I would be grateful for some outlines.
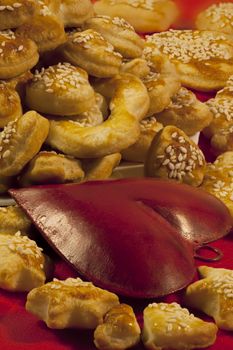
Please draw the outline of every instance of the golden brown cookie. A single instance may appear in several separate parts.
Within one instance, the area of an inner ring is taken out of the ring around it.
[[[38,61],[39,57],[36,44],[31,40],[27,38],[22,38],[16,37],[12,31],[2,31],[0,34],[0,79],[8,79],[13,78],[19,75],[24,73],[34,67]]]
[[[85,22],[84,28],[93,30],[100,33],[108,42],[112,44],[115,50],[120,53],[123,57],[128,58],[136,58],[141,56],[144,46],[144,40],[137,34],[132,26],[122,18],[116,17],[112,18],[108,16],[97,16],[92,18]]]
[[[36,288],[29,293],[27,297],[26,310],[37,316],[39,319],[44,321],[49,328],[57,329],[72,328],[95,329],[99,324],[103,322],[103,318],[107,311],[119,303],[117,295],[96,287],[90,282],[85,282],[80,279],[69,278],[65,280],[60,280],[54,279],[53,282],[48,283],[41,287]]]
[[[206,266],[199,266],[198,270],[202,279],[193,283],[189,285],[186,291],[185,300],[186,305],[191,307],[202,311],[208,315],[214,318],[217,325],[220,329],[229,330],[233,330],[233,270],[231,270],[220,268],[214,268]]]
[[[167,56],[175,66],[180,77],[182,85],[191,88],[202,91],[207,91],[218,90],[225,86],[227,80],[233,73],[233,42],[226,34],[212,31],[172,30],[151,35],[147,37],[146,41]]]
[[[3,83],[0,82],[0,128],[4,128],[10,121],[13,121],[19,118],[22,114],[22,108],[20,98],[17,92],[13,89],[7,86],[7,84]]]
[[[66,183],[73,182],[77,183],[82,181],[84,178],[84,172],[82,169],[81,164],[78,160],[70,158],[61,154],[57,154],[54,152],[46,152],[44,151],[39,153],[30,161],[28,165],[23,172],[20,177],[19,182],[21,186],[26,187],[31,185],[35,185],[53,183]]]
[[[177,303],[174,302],[170,304],[162,303],[157,303],[149,304],[145,309],[143,315],[144,319],[144,323],[142,339],[146,348],[157,350],[186,350],[200,348],[205,348],[215,343],[218,328],[212,323],[204,321],[190,313],[187,309],[183,308]]]
[[[19,231],[23,234],[28,234],[31,227],[31,223],[27,216],[24,213],[20,207],[16,206],[10,206],[6,207],[0,207],[0,235],[5,234],[9,235],[13,235],[17,232]]]
[[[36,0],[1,0],[0,3],[0,30],[2,30],[16,28],[23,24],[27,21],[30,21],[38,10],[38,5]]]
[[[91,108],[94,102],[94,91],[88,81],[88,76],[86,72],[80,68],[75,67],[68,63],[60,63],[57,65],[48,67],[47,69],[42,68],[40,72],[36,71],[32,81],[26,86],[26,102],[29,108],[34,109],[39,112],[48,114],[65,116],[81,114]]]
[[[202,30],[212,30],[225,33],[230,35],[233,39],[233,3],[231,2],[225,3],[213,4],[199,14],[196,20],[196,25],[197,29]]]
[[[59,11],[60,17],[61,17],[65,27],[77,27],[84,23],[87,20],[94,15],[93,6],[91,1],[89,0],[61,0],[60,13]]]
[[[144,163],[146,159],[148,151],[150,147],[152,141],[157,133],[163,128],[162,124],[158,122],[155,116],[154,116],[143,119],[140,123],[140,136],[136,143],[126,149],[121,151],[122,157],[124,160],[134,162],[140,162]]]
[[[142,79],[144,83],[147,88],[150,99],[150,107],[147,116],[151,116],[156,113],[160,112],[169,105],[172,96],[177,93],[180,87],[180,81],[175,68],[171,63],[168,58],[150,44],[147,44],[143,52],[143,55],[146,60],[150,70],[149,74]]]
[[[39,1],[39,7],[40,5],[39,13],[19,27],[16,31],[17,35],[23,38],[28,38],[34,41],[37,45],[39,52],[42,53],[54,49],[66,41],[66,37],[64,29],[64,25],[62,21],[57,14],[59,1]]]
[[[136,142],[140,134],[139,121],[144,118],[148,109],[149,101],[148,95],[145,87],[138,77],[128,74],[122,74],[106,82],[105,87],[110,86],[109,90],[114,94],[109,106],[111,113],[108,119],[99,125],[91,127],[85,127],[76,125],[72,122],[63,120],[60,121],[56,120],[51,121],[50,126],[50,131],[48,137],[47,142],[51,147],[59,150],[66,154],[71,155],[77,158],[96,158],[118,152]]]
[[[168,0],[124,0],[102,0],[94,2],[94,11],[99,15],[107,15],[111,17],[122,17],[134,27],[137,32],[146,33],[161,31],[168,29],[170,25],[174,23],[178,15],[178,9],[174,1]]]
[[[136,345],[140,340],[140,334],[141,332],[132,307],[126,304],[121,304],[114,307],[108,311],[104,318],[103,324],[99,325],[96,329],[94,333],[94,342],[97,348],[103,350],[122,350],[130,348]]]
[[[34,111],[29,111],[18,119],[8,123],[0,134],[0,176],[13,176],[19,174],[25,165],[37,154],[46,138],[49,130],[49,121]]]
[[[173,126],[165,126],[155,137],[148,152],[146,161],[145,162],[145,175],[152,177],[156,177],[175,180],[181,182],[194,186],[199,186],[202,182],[204,177],[206,165],[205,159],[203,153],[195,143],[181,130]]]
[[[128,59],[124,59],[120,68],[120,71],[123,73],[129,73],[138,76],[138,77],[143,79],[145,77],[150,73],[150,69],[148,65],[146,60],[143,58],[137,58],[130,60]]]
[[[97,77],[103,78],[107,77],[111,77],[119,73],[120,68],[122,61],[122,57],[119,53],[115,51],[112,45],[103,38],[101,34],[91,29],[89,29],[82,32],[76,31],[72,32],[68,35],[68,39],[66,43],[62,45],[59,51],[67,62],[80,67],[84,69],[91,75]]]
[[[16,91],[19,95],[21,99],[21,102],[25,100],[25,93],[26,85],[33,77],[33,73],[32,75],[31,71],[26,71],[26,72],[14,78],[10,79],[4,80],[4,83],[12,89],[16,90]]]
[[[189,136],[191,136],[202,130],[210,124],[213,118],[213,116],[209,108],[203,103],[198,100],[193,92],[183,87],[175,94],[175,95],[171,97],[171,101],[169,105],[161,112],[156,115],[157,120],[165,126],[169,125],[173,125],[179,128],[185,132]]]
[[[103,157],[95,159],[83,159],[82,161],[82,165],[85,172],[85,177],[84,181],[95,180],[100,180],[107,179],[111,176],[114,169],[116,167],[119,165],[121,158],[121,154],[119,153],[112,153],[114,154],[107,155]]]
[[[233,151],[229,151],[222,154],[217,158],[213,164],[209,163],[207,166],[205,175],[202,185],[201,183],[201,188],[215,196],[223,202],[228,208],[233,217]]]
[[[42,249],[38,247],[35,241],[31,240],[26,236],[21,236],[20,232],[18,232],[14,235],[1,235],[0,238],[0,287],[9,291],[29,291],[44,284],[46,278],[44,268],[45,259],[42,253]]]

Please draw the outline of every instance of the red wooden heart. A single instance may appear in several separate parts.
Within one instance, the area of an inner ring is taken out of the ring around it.
[[[12,190],[10,192],[17,202],[28,214],[50,244],[85,277],[99,286],[123,295],[135,297],[156,297],[168,294],[185,287],[192,279],[195,272],[193,256],[193,249],[196,244],[212,241],[226,234],[232,226],[232,221],[227,209],[220,201],[202,191],[186,185],[181,185],[174,182],[144,178],[88,182],[81,184],[42,186],[24,189]]]

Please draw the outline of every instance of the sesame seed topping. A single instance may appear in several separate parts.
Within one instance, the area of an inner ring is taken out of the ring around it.
[[[220,4],[215,4],[211,6],[206,10],[203,13],[209,20],[211,23],[219,25],[222,28],[229,26],[233,27],[233,4],[231,3],[218,3]]]
[[[91,282],[87,282],[83,281],[79,278],[69,278],[65,280],[59,280],[55,278],[54,277],[53,281],[46,285],[50,288],[53,289],[61,289],[65,287],[73,287],[71,288],[78,287],[84,287],[88,286],[88,287],[92,286],[94,287],[92,283]]]
[[[110,0],[110,5],[114,5],[123,4],[131,6],[135,8],[141,8],[152,11],[154,10],[155,4],[160,0]]]
[[[172,60],[176,60],[180,61],[184,63],[188,63],[194,60],[197,61],[207,61],[213,58],[217,59],[227,60],[233,57],[226,42],[226,37],[222,34],[212,33],[207,31],[203,31],[181,30],[168,30],[170,31],[154,34],[146,37],[147,43],[151,43],[163,53],[167,55]]]
[[[218,98],[214,98],[207,101],[206,104],[209,108],[212,113],[213,113],[214,117],[215,118],[219,118],[221,117],[228,121],[233,121],[233,99],[228,97],[216,97]]]

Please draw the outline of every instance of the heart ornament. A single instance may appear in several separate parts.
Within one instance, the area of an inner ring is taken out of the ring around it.
[[[201,190],[171,181],[145,178],[95,181],[77,184],[38,186],[24,189],[10,190],[11,195],[24,210],[51,246],[77,270],[85,278],[92,281],[96,285],[124,296],[147,298],[163,296],[183,288],[191,282],[196,271],[194,261],[195,248],[203,244],[217,239],[227,234],[232,226],[232,219],[226,207],[217,199]]]

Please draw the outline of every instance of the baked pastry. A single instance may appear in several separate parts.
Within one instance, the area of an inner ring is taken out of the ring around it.
[[[150,149],[149,149],[145,163],[145,175],[152,177],[156,177],[175,180],[181,182],[194,186],[199,186],[202,182],[204,177],[206,165],[205,159],[203,153],[195,143],[181,130],[173,126],[166,126],[157,134],[152,142]]]
[[[144,118],[148,109],[149,101],[148,95],[145,87],[138,77],[128,74],[122,74],[108,81],[105,86],[110,86],[109,90],[114,93],[113,97],[110,104],[110,108],[111,114],[105,122],[97,126],[91,127],[81,127],[69,121],[62,120],[62,121],[53,120],[50,124],[50,131],[48,137],[47,142],[51,147],[59,150],[66,154],[71,155],[77,158],[96,158],[118,152],[136,142],[140,134],[139,121]]]
[[[120,71],[123,73],[129,73],[138,76],[139,78],[143,78],[147,76],[150,72],[150,69],[148,65],[146,60],[143,58],[135,58],[131,60],[127,59],[124,59],[120,68]]]
[[[124,160],[134,162],[140,162],[144,163],[146,159],[148,151],[150,147],[152,141],[157,133],[163,128],[162,124],[158,122],[155,116],[154,116],[143,119],[140,123],[140,136],[136,143],[126,149],[121,151],[122,157]]]
[[[202,320],[189,313],[187,309],[183,308],[177,303],[174,302],[170,304],[162,303],[157,303],[149,304],[145,309],[143,315],[144,319],[144,323],[142,339],[144,344],[148,349],[161,350],[186,350],[198,348],[205,348],[215,343],[216,335],[218,329],[215,324],[208,322]]]
[[[94,11],[99,15],[107,15],[113,17],[117,16],[123,18],[127,21],[134,27],[137,32],[146,33],[161,31],[168,29],[170,25],[174,23],[178,16],[178,9],[174,1],[168,0],[136,0],[132,1],[128,0],[102,0],[94,2]]]
[[[61,1],[38,1],[40,8],[39,13],[19,27],[16,31],[17,35],[23,38],[29,38],[34,41],[37,45],[39,52],[42,53],[54,49],[66,41],[66,37],[64,29],[64,25],[62,21],[58,15],[58,6]]]
[[[146,41],[164,54],[174,63],[181,80],[182,85],[186,87],[202,91],[207,91],[218,90],[225,86],[227,80],[233,73],[233,42],[226,34],[212,31],[172,30],[151,35],[147,37]]]
[[[2,30],[16,28],[23,24],[27,21],[32,19],[35,14],[38,10],[37,0],[22,0],[18,1],[12,0],[1,0],[0,3],[0,30]]]
[[[231,2],[222,3],[214,4],[210,6],[199,14],[196,20],[196,25],[197,29],[202,30],[212,30],[225,33],[230,35],[233,39],[233,3]]]
[[[18,76],[11,79],[4,80],[4,83],[9,87],[12,89],[16,90],[16,91],[19,95],[21,99],[21,102],[25,100],[25,91],[26,85],[33,77],[33,73],[32,75],[31,71],[27,71]]]
[[[31,223],[27,216],[24,213],[20,207],[16,206],[9,206],[7,207],[0,207],[0,235],[5,234],[9,235],[13,235],[17,232],[20,231],[24,236],[24,234],[28,234],[31,227]]]
[[[137,34],[132,26],[122,18],[116,17],[112,18],[108,16],[97,16],[90,19],[84,23],[84,28],[93,30],[100,33],[108,42],[112,44],[115,50],[120,53],[123,57],[128,58],[136,58],[141,56],[144,46],[144,40]]]
[[[20,177],[19,182],[21,186],[26,187],[32,185],[44,184],[51,183],[58,183],[81,182],[84,178],[84,173],[82,169],[81,164],[78,160],[67,157],[61,154],[57,154],[54,152],[46,152],[44,151],[39,153],[30,161],[28,165],[23,172]]]
[[[71,32],[68,36],[68,40],[59,50],[65,60],[76,66],[78,66],[86,70],[88,74],[97,77],[104,78],[111,77],[119,73],[119,71],[122,61],[122,57],[119,53],[115,51],[112,45],[103,38],[101,34],[91,29],[89,29],[82,32],[77,31]]]
[[[121,154],[119,153],[112,153],[114,154],[107,155],[100,158],[94,159],[87,159],[82,160],[82,165],[85,172],[85,181],[94,180],[100,180],[107,179],[111,176],[114,169],[116,167],[119,165],[121,158]]]
[[[0,135],[0,176],[13,176],[19,174],[25,165],[37,154],[46,138],[49,130],[49,123],[47,119],[38,114],[34,111],[29,111],[18,119],[7,124]]]
[[[185,303],[189,306],[197,309],[202,311],[208,315],[214,318],[217,325],[220,329],[233,330],[233,271],[231,270],[220,268],[213,268],[206,266],[199,266],[198,270],[202,279],[193,283],[189,285],[186,291],[185,299]]]
[[[149,74],[142,79],[144,83],[147,88],[150,99],[150,107],[147,116],[151,116],[156,113],[160,112],[169,105],[172,96],[177,93],[180,87],[180,81],[174,66],[165,55],[161,54],[160,51],[149,44],[147,44],[143,52],[143,55],[146,60],[150,70]]]
[[[104,318],[103,324],[99,325],[96,329],[94,333],[94,343],[98,349],[104,349],[108,350],[112,349],[117,350],[117,349],[122,350],[127,349],[135,345],[139,342],[141,332],[132,307],[126,304],[121,304],[114,307],[108,311]]]
[[[35,241],[31,240],[26,236],[21,236],[20,232],[18,232],[14,235],[0,235],[0,288],[2,288],[11,291],[29,291],[44,284],[46,278],[44,268],[45,259],[42,253],[42,248],[38,247]]]
[[[25,72],[35,66],[38,61],[39,57],[36,44],[32,40],[25,38],[26,39],[15,37],[13,32],[9,31],[3,32],[3,30],[0,34],[0,79],[8,79],[13,78]]]
[[[36,315],[39,319],[44,321],[49,328],[57,329],[72,328],[95,329],[99,324],[103,322],[103,318],[107,311],[119,303],[117,295],[96,287],[90,282],[85,282],[80,279],[69,278],[63,281],[55,279],[53,281],[31,291],[27,297],[26,310]]]
[[[178,92],[175,95],[171,97],[171,101],[169,105],[161,112],[156,115],[157,120],[165,126],[169,125],[173,125],[179,128],[185,132],[189,136],[191,136],[202,130],[210,124],[213,118],[212,114],[208,107],[197,99],[194,93],[187,89],[183,87],[182,86]]]
[[[88,81],[88,76],[86,72],[80,68],[75,67],[68,63],[60,63],[57,65],[48,67],[47,69],[42,68],[40,72],[36,71],[33,80],[26,86],[26,102],[29,108],[34,109],[39,112],[48,114],[65,116],[81,114],[91,108],[94,102],[94,91]]]
[[[9,122],[19,118],[22,114],[22,108],[20,98],[17,92],[13,89],[7,86],[7,84],[3,83],[0,82],[0,128],[4,128]]]
[[[233,149],[233,123],[230,123],[227,127],[219,129],[219,131],[213,135],[213,136],[211,139],[211,146],[216,155],[223,153],[223,152],[232,151]]]
[[[92,2],[89,0],[61,0],[60,11],[60,17],[61,17],[65,27],[77,27],[84,23],[87,20],[94,15]]]
[[[207,164],[205,175],[201,188],[215,196],[223,202],[228,208],[233,217],[233,151],[229,151],[222,154],[216,159],[214,163]]]

